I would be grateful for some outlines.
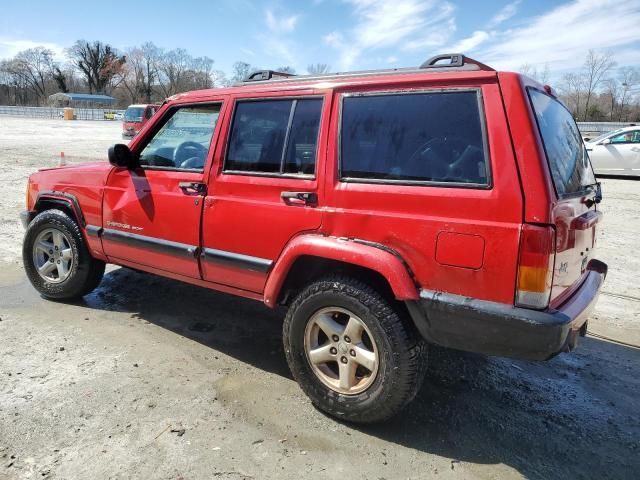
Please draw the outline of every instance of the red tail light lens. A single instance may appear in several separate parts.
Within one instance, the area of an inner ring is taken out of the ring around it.
[[[555,231],[553,227],[524,224],[521,234],[516,297],[516,305],[528,308],[543,309],[548,306],[552,287],[555,256]]]

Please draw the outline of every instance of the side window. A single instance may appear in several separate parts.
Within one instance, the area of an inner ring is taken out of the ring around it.
[[[345,180],[406,182],[446,182],[488,186],[487,160],[477,91],[457,91],[453,92],[441,92],[347,96],[343,97],[340,142],[341,179]]]
[[[230,135],[228,149],[224,170],[253,173],[314,175],[315,169],[318,134],[322,104],[322,98],[309,99],[241,101],[237,104]]]
[[[212,136],[219,114],[221,105],[214,105],[190,106],[176,109],[168,118],[147,144],[140,154],[140,166],[172,168],[203,171]]]
[[[640,143],[640,131],[627,131],[611,138],[611,143]]]

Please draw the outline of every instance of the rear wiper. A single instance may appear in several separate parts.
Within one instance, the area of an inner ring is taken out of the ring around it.
[[[599,204],[602,200],[602,194],[601,183],[597,182],[593,184],[588,186],[592,190],[595,186],[595,194],[593,198],[594,199],[589,199],[585,201],[587,208],[591,208],[594,204]]]

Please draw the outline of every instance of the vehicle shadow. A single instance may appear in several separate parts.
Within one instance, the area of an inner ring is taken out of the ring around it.
[[[559,356],[548,362],[525,362],[465,353],[433,347],[430,351],[430,363],[424,385],[417,397],[400,415],[383,424],[367,426],[347,425],[361,432],[405,447],[451,459],[451,469],[457,469],[461,463],[506,464],[528,478],[638,478],[640,471],[640,349],[586,337],[576,352]],[[83,301],[91,308],[130,312],[140,319],[160,326],[264,371],[291,378],[284,356],[281,339],[282,310],[270,310],[259,303],[127,269],[118,269],[107,274],[101,286]]]

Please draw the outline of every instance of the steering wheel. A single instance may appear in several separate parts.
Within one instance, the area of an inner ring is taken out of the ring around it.
[[[421,173],[415,176],[426,177],[436,181],[441,180],[466,180],[463,168],[458,164],[462,157],[469,148],[474,148],[468,141],[456,136],[444,136],[431,139],[420,146],[414,151],[407,162],[409,169]]]
[[[187,168],[203,168],[207,149],[197,142],[193,141],[184,141],[175,149],[174,156],[174,163],[176,167]],[[188,161],[189,165],[185,165]]]

